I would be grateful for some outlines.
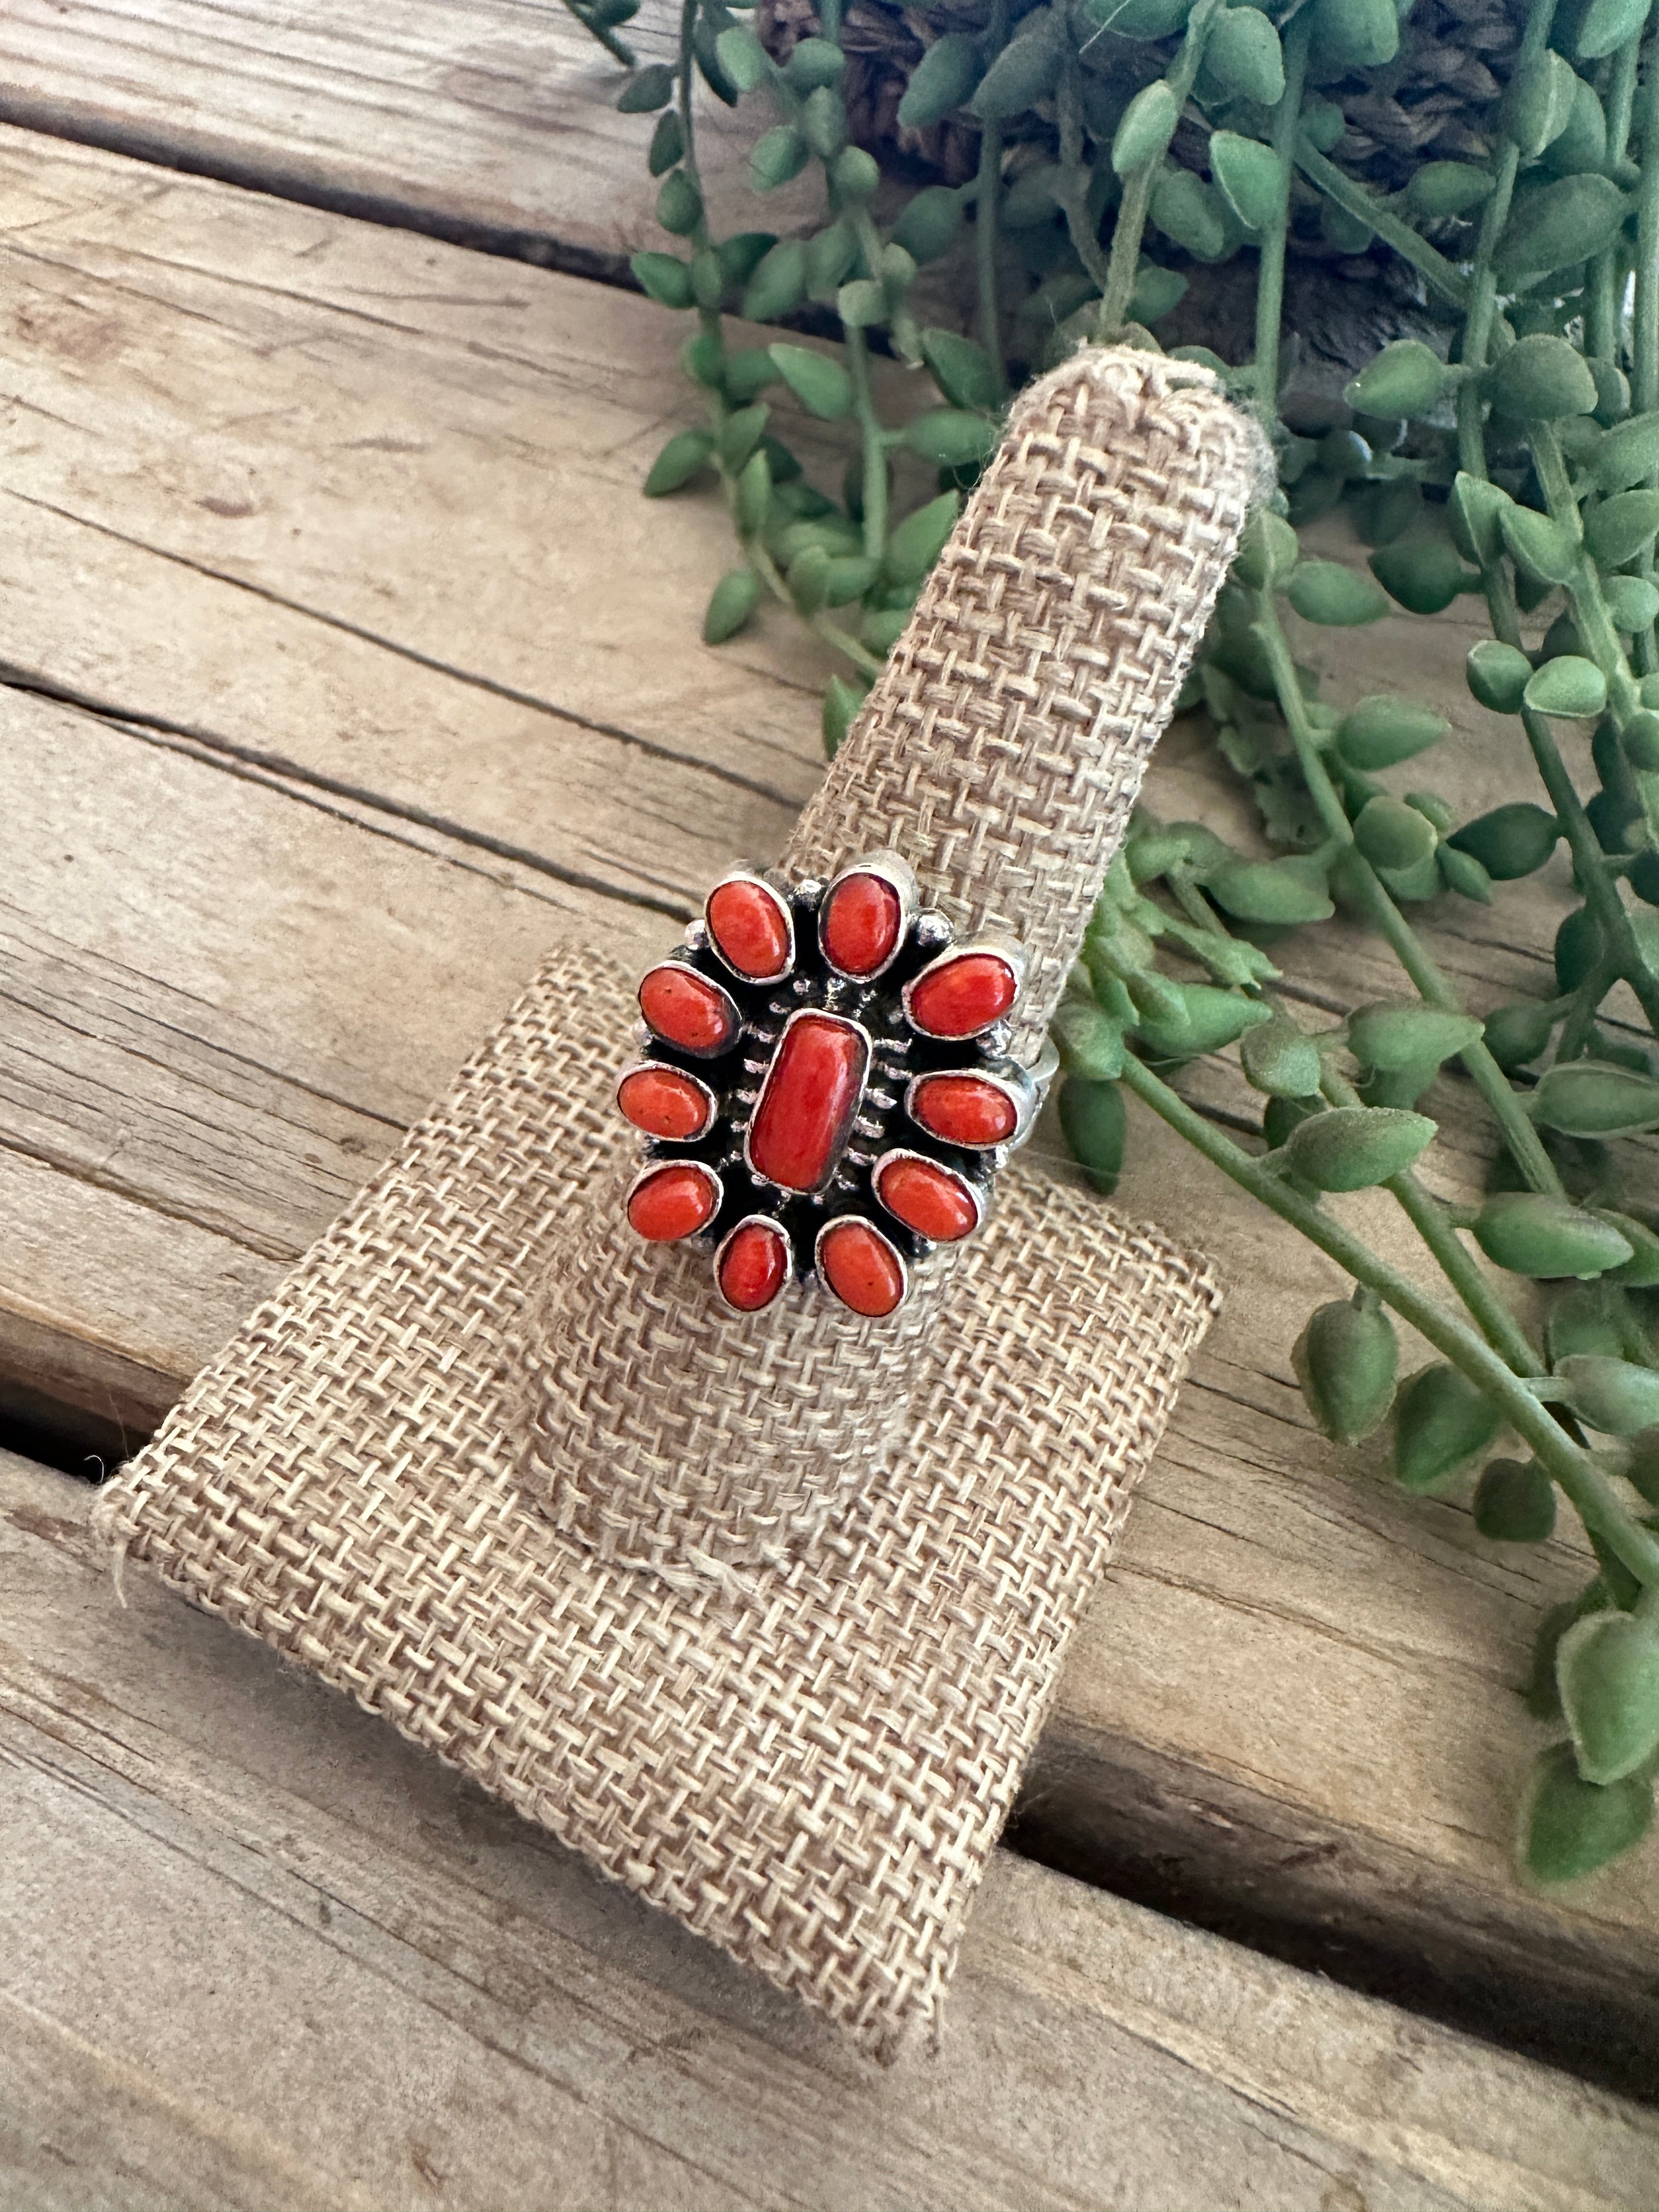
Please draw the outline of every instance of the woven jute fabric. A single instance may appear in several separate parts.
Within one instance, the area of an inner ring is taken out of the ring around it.
[[[1024,1059],[1039,1047],[1159,733],[1165,725],[1262,478],[1266,447],[1254,424],[1227,404],[1207,369],[1126,349],[1090,349],[1029,389],[922,593],[914,617],[789,842],[781,864],[792,876],[828,878],[873,847],[896,848],[916,870],[923,895],[964,934],[995,927],[1021,939],[1031,958],[1012,1049]],[[921,1338],[951,1316],[966,1250],[936,1252],[915,1273],[909,1298],[889,1318],[855,1318],[813,1284],[792,1285],[762,1316],[732,1315],[715,1296],[705,1256],[642,1245],[623,1216],[623,1167],[596,1218],[576,1223],[550,1265],[545,1300],[535,1320],[526,1480],[561,1528],[586,1537],[603,1556],[675,1575],[721,1576],[778,1562],[824,1524],[849,1491],[882,1482],[910,1417]]]
[[[830,1528],[749,1588],[670,1579],[607,1562],[540,1511],[520,1486],[521,1339],[527,1304],[572,1218],[609,1196],[624,1146],[611,1099],[634,979],[597,955],[555,958],[438,1106],[170,1414],[155,1438],[101,1493],[94,1518],[105,1539],[189,1597],[350,1694],[694,1929],[827,2013],[884,2059],[933,2014],[957,1954],[965,1913],[1051,1696],[1064,1652],[1216,1297],[1207,1270],[1153,1230],[1126,1226],[1097,1200],[1016,1164],[994,1216],[956,1272],[948,1322],[917,1344],[905,1431],[884,1482],[861,1486]]]
[[[552,960],[443,1100],[103,1493],[95,1521],[112,1546],[391,1720],[692,1929],[826,2012],[881,2057],[937,2012],[974,1888],[1009,1808],[1070,1637],[1216,1298],[1204,1264],[1018,1162],[1005,1174],[987,1227],[956,1254],[928,1261],[899,1317],[863,1322],[792,1290],[778,1311],[738,1322],[714,1306],[704,1256],[644,1247],[620,1223],[633,1140],[614,1110],[616,1074],[630,1054],[634,979],[594,955]],[[897,844],[958,926],[1011,925],[1035,954],[1024,1042],[1039,1035],[1245,516],[1261,447],[1204,374],[1139,354],[1091,355],[1027,395],[897,653],[786,855],[792,871],[824,873],[878,844]]]

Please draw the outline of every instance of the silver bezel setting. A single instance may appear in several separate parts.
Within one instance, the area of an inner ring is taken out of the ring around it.
[[[727,871],[711,888],[704,902],[703,921],[708,946],[726,968],[744,985],[767,988],[784,980],[795,969],[797,952],[793,910],[789,898],[772,880],[755,869],[741,867]],[[744,884],[758,889],[771,900],[784,920],[786,933],[786,954],[782,965],[770,975],[753,975],[737,966],[722,950],[709,911],[713,900],[721,890],[733,884]]]
[[[725,1182],[717,1170],[704,1161],[672,1157],[648,1159],[629,1182],[623,1195],[623,1212],[626,1218],[633,1199],[641,1188],[653,1178],[673,1169],[689,1166],[708,1180],[714,1190],[714,1206],[707,1223],[686,1237],[672,1239],[642,1239],[647,1243],[706,1242],[710,1225],[717,1219],[725,1199]]]
[[[913,1124],[937,1142],[984,1154],[1016,1149],[1028,1136],[1040,1103],[1040,1096],[1028,1073],[1013,1061],[997,1064],[927,1070],[912,1078],[907,1085],[903,1102],[904,1111]],[[1006,1096],[1015,1109],[1015,1123],[1011,1133],[981,1144],[942,1133],[930,1127],[915,1110],[918,1093],[928,1083],[948,1079],[965,1079],[986,1084]]]
[[[745,1316],[765,1311],[783,1295],[793,1272],[793,1248],[787,1229],[775,1216],[763,1212],[752,1212],[743,1217],[720,1240],[714,1255],[714,1279],[717,1294],[726,1310]],[[726,1296],[721,1280],[724,1261],[729,1246],[742,1230],[754,1226],[764,1227],[775,1234],[782,1243],[785,1255],[785,1274],[778,1291],[761,1307],[745,1307],[738,1305]]]
[[[956,1168],[913,1147],[900,1145],[890,1147],[874,1162],[871,1178],[872,1192],[878,1203],[905,1228],[930,1245],[940,1245],[951,1249],[967,1242],[981,1229],[990,1207],[987,1193]],[[969,1195],[975,1208],[975,1221],[961,1237],[949,1239],[934,1239],[902,1219],[881,1195],[881,1178],[888,1164],[904,1160],[913,1161],[947,1176]]]
[[[892,848],[880,848],[860,858],[840,872],[825,888],[817,911],[818,943],[827,966],[836,975],[863,986],[875,982],[894,964],[908,939],[920,907],[919,888],[914,868]],[[899,927],[891,950],[878,966],[862,973],[841,968],[831,957],[823,941],[824,923],[835,893],[843,883],[860,876],[874,876],[887,884],[897,895],[900,912]]]
[[[629,1123],[642,1136],[659,1142],[694,1143],[708,1133],[718,1115],[718,1102],[712,1087],[690,1072],[665,1060],[647,1058],[629,1064],[617,1079],[616,1095],[617,1106]],[[692,1085],[702,1095],[705,1108],[704,1118],[699,1127],[685,1138],[665,1138],[658,1133],[647,1130],[628,1115],[622,1103],[622,1091],[630,1078],[644,1073],[663,1073]]]
[[[830,1187],[856,1133],[859,1116],[869,1090],[875,1054],[874,1040],[865,1024],[826,1007],[807,1006],[791,1012],[780,1031],[743,1133],[742,1153],[744,1164],[756,1182],[796,1196],[814,1197]],[[864,1058],[858,1097],[848,1121],[847,1133],[820,1181],[805,1190],[778,1182],[757,1167],[750,1152],[753,1133],[763,1110],[767,1095],[784,1054],[789,1034],[799,1024],[810,1020],[826,1022],[854,1033],[862,1043]]]
[[[860,1319],[875,1320],[889,1319],[903,1306],[910,1291],[910,1267],[904,1254],[879,1225],[861,1213],[831,1217],[818,1228],[813,1244],[813,1276],[823,1292],[845,1310]],[[837,1231],[856,1225],[870,1231],[889,1249],[898,1265],[901,1287],[898,1298],[886,1315],[867,1316],[848,1304],[836,1292],[822,1267],[822,1250],[827,1238]]]
[[[933,1042],[967,1044],[977,1041],[1006,1020],[1024,990],[1029,963],[1024,950],[1015,939],[999,932],[985,932],[974,938],[948,944],[903,987],[901,995],[905,1018],[915,1033]],[[913,995],[933,976],[956,962],[974,955],[988,955],[1000,960],[1011,971],[1014,988],[1010,1007],[976,1030],[963,1035],[947,1035],[928,1029],[914,1015]]]
[[[641,977],[636,994],[636,1003],[651,977],[665,969],[683,971],[721,996],[732,1024],[731,1033],[726,1041],[711,1048],[698,1048],[683,1044],[653,1027],[641,1003],[641,1017],[649,1037],[699,1060],[719,1058],[733,1049],[742,1037],[743,1015],[736,1001],[720,981],[687,961],[669,957],[653,963]]]

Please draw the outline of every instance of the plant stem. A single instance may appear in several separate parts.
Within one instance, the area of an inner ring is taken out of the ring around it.
[[[1383,1186],[1395,1200],[1490,1344],[1517,1375],[1535,1376],[1544,1371],[1540,1359],[1513,1316],[1460,1238],[1439,1202],[1426,1190],[1409,1169],[1389,1180]],[[1342,1079],[1328,1070],[1322,1080],[1322,1091],[1333,1105],[1353,1107],[1363,1103],[1357,1091]]]
[[[866,557],[879,561],[886,545],[889,495],[888,440],[875,410],[870,380],[868,347],[862,330],[843,327],[848,368],[854,395],[854,412],[860,427],[862,451],[863,544]]]
[[[1071,242],[1085,270],[1103,296],[1109,280],[1109,264],[1087,210],[1089,173],[1083,161],[1082,70],[1074,55],[1068,52],[1055,95],[1063,198],[1060,201]]]
[[[637,65],[637,58],[633,49],[611,29],[594,23],[569,0],[564,0],[568,12],[622,65],[631,70]]]
[[[1312,20],[1310,10],[1305,8],[1287,25],[1284,36],[1285,91],[1274,113],[1272,144],[1279,164],[1279,196],[1274,220],[1263,235],[1260,245],[1255,314],[1255,354],[1254,384],[1257,415],[1270,433],[1276,420],[1285,269],[1292,177]]]
[[[1127,178],[1114,228],[1105,289],[1096,321],[1095,336],[1097,343],[1109,343],[1121,335],[1127,322],[1151,197],[1162,167],[1162,155],[1146,162]],[[1167,79],[1179,112],[1192,91],[1212,20],[1219,11],[1223,0],[1198,0],[1188,21],[1182,43]]]
[[[1340,1266],[1354,1280],[1371,1289],[1490,1399],[1560,1486],[1586,1524],[1645,1586],[1659,1585],[1659,1540],[1626,1511],[1612,1484],[1498,1354],[1468,1328],[1373,1253],[1367,1245],[1215,1128],[1133,1054],[1127,1054],[1121,1079],[1152,1110],[1235,1183],[1290,1224]]]
[[[1346,813],[1327,771],[1315,733],[1308,721],[1292,657],[1269,588],[1258,594],[1258,630],[1273,666],[1279,702],[1305,781],[1330,837],[1345,849],[1354,884],[1373,924],[1385,938],[1423,1000],[1449,1011],[1465,1012],[1461,1001],[1356,845]],[[1517,1165],[1533,1189],[1559,1194],[1560,1180],[1506,1077],[1483,1042],[1469,1047],[1458,1057],[1494,1113]]]
[[[1468,305],[1468,287],[1463,277],[1449,261],[1305,140],[1297,142],[1296,163],[1320,191],[1383,239],[1454,304],[1462,308]]]

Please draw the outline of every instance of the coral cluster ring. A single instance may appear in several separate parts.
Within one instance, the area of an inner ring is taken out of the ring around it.
[[[862,856],[827,884],[738,868],[717,883],[679,949],[648,970],[639,987],[643,1054],[619,1079],[617,1107],[644,1139],[644,1162],[625,1194],[629,1224],[649,1242],[699,1241],[710,1249],[717,1294],[732,1311],[760,1312],[799,1278],[860,1316],[886,1316],[908,1296],[912,1264],[930,1249],[971,1237],[986,1218],[995,1169],[1030,1130],[1048,1073],[1009,1058],[1010,1023],[1025,981],[1025,954],[1012,938],[992,933],[959,941],[944,915],[921,907],[915,873],[900,854],[886,849]]]

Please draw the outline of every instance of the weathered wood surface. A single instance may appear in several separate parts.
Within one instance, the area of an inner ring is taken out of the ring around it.
[[[347,14],[324,0],[11,0],[0,17],[0,120],[585,274],[623,278],[630,252],[664,242],[652,216],[655,189],[644,167],[652,118],[617,114],[613,101],[629,75],[553,0],[408,0],[398,8]],[[748,186],[745,164],[757,128],[699,88],[699,152],[708,199],[727,229],[791,229],[823,203],[816,173],[761,198]],[[623,33],[643,62],[672,58],[678,11],[652,0]]]
[[[8,1044],[0,1071],[0,1381],[8,1404],[109,1438],[144,1430],[449,1074],[554,939],[605,940],[642,956],[732,854],[775,852],[817,771],[812,667],[780,622],[714,653],[696,643],[697,611],[726,554],[723,519],[697,498],[647,506],[635,487],[675,406],[673,321],[629,296],[13,131],[0,131],[8,443],[0,463],[0,630],[7,799],[0,896]],[[1539,1613],[1583,1571],[1569,1542],[1515,1556],[1480,1544],[1460,1502],[1411,1503],[1318,1444],[1299,1410],[1286,1352],[1323,1266],[1155,1133],[1140,1140],[1125,1196],[1212,1250],[1235,1290],[1070,1664],[1024,1813],[1042,1850],[1362,1977],[1389,1979],[1522,2040],[1651,2086],[1659,2048],[1659,1932],[1650,1849],[1563,1904],[1517,1888],[1508,1856],[1518,1782],[1539,1734],[1512,1694]],[[1504,908],[1458,908],[1439,949],[1481,1007],[1539,963]],[[1334,929],[1313,933],[1311,990],[1335,1004],[1395,987],[1376,954]],[[1171,817],[1217,804],[1177,733],[1153,795]],[[1382,623],[1342,678],[1366,689],[1423,628]],[[1449,629],[1440,682],[1473,732]],[[1446,1087],[1455,1151],[1470,1124]]]
[[[0,1453],[0,1841],[9,1873],[0,1889],[0,2205],[26,2212],[167,2205],[642,2208],[915,2208],[1253,2206],[1276,2212],[1581,2212],[1650,2205],[1659,2115],[999,1853],[969,1930],[939,2048],[884,2075],[864,2066],[823,2027],[313,1681],[131,1575],[124,1610],[86,1527],[87,1486]]]

